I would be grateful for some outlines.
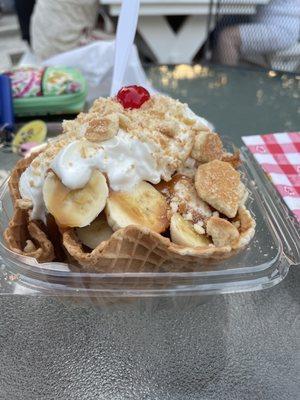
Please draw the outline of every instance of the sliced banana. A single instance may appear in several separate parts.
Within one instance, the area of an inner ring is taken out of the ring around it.
[[[150,184],[143,181],[134,187],[132,193],[126,192],[111,192],[108,199],[105,211],[106,213],[108,223],[115,232],[118,229],[123,228],[129,225],[141,225],[150,229],[158,233],[165,231],[169,226],[169,221],[167,216],[168,206],[164,196],[159,192]]]
[[[204,235],[198,234],[194,229],[192,223],[183,219],[182,215],[176,213],[171,217],[170,229],[171,239],[174,243],[185,246],[190,247],[207,247],[211,243],[209,239]]]
[[[47,209],[54,217],[56,221],[60,226],[73,227],[83,227],[90,224],[104,208],[105,206],[108,195],[108,187],[104,176],[99,170],[94,170],[89,181],[85,187],[81,189],[71,190],[64,186],[56,175],[52,172],[46,177],[43,189],[43,196]]]
[[[78,237],[82,243],[92,249],[95,249],[100,243],[109,239],[113,233],[112,229],[111,229],[106,220],[105,215],[102,214],[96,218],[90,225],[75,229]]]

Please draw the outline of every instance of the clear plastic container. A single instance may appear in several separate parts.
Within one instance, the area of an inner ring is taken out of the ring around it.
[[[72,272],[67,264],[53,262],[40,264],[34,259],[17,255],[6,248],[3,236],[13,210],[7,182],[0,188],[0,254],[3,259],[0,271],[0,294],[7,293],[21,293],[58,296],[62,298],[72,297],[72,301],[87,301],[95,303],[122,301],[144,297],[196,296],[251,291],[271,287],[279,283],[288,273],[290,266],[300,264],[300,226],[291,215],[270,181],[245,147],[240,152],[244,162],[241,170],[250,193],[250,197],[247,206],[255,216],[257,225],[255,237],[247,247],[231,258],[221,261],[209,261],[199,263],[199,272],[149,273],[100,273]]]

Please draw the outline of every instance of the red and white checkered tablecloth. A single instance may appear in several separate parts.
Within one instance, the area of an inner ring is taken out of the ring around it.
[[[295,215],[300,223],[300,132],[292,132],[290,133],[278,133],[274,134],[258,135],[242,137],[242,139],[250,151],[254,156],[256,160],[270,177],[273,183],[289,208]]]

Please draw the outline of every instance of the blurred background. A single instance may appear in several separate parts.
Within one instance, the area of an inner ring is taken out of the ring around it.
[[[199,62],[207,62],[238,66],[248,66],[293,72],[299,72],[300,66],[300,0],[294,0],[155,0],[142,0],[141,4],[136,43],[140,59],[143,63],[160,64],[175,64]],[[120,0],[0,0],[0,69],[4,70],[20,63],[36,63],[44,61],[58,54],[64,53],[95,41],[109,41],[113,39],[118,15],[120,10]]]

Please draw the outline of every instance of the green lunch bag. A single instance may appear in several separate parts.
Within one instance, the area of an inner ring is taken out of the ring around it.
[[[76,114],[83,110],[87,93],[87,83],[81,72],[73,68],[67,67],[19,67],[4,73],[10,77],[12,86],[14,112],[16,116],[40,116],[50,114]]]

